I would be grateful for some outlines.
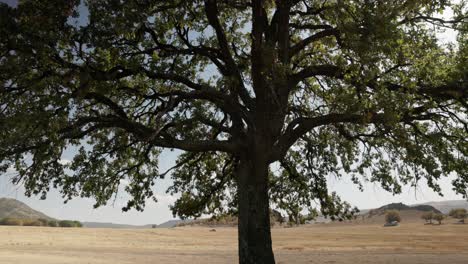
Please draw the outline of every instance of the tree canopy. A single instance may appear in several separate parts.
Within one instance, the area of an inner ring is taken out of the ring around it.
[[[455,208],[457,209],[453,209],[449,212],[449,216],[451,216],[457,219],[461,219],[459,220],[463,223],[465,223],[465,220],[468,216],[467,210],[464,208]]]
[[[255,218],[254,212],[268,213],[268,204],[281,206],[291,202],[289,195],[296,195],[292,202],[311,209],[315,201],[322,214],[345,219],[355,211],[327,188],[327,177],[349,178],[361,189],[363,182],[375,182],[391,193],[400,193],[402,185],[416,186],[423,178],[434,191],[441,192],[438,180],[452,174],[454,190],[467,198],[468,166],[468,123],[467,119],[468,75],[467,7],[465,1],[330,1],[286,0],[216,1],[212,0],[126,1],[46,1],[24,0],[15,8],[0,4],[0,170],[15,168],[18,173],[13,182],[24,183],[27,193],[45,195],[52,187],[60,190],[66,200],[78,196],[96,198],[96,206],[103,205],[117,193],[122,179],[130,181],[125,188],[131,198],[124,209],[143,209],[146,199],[154,197],[155,183],[170,173],[158,171],[158,157],[163,149],[178,149],[183,151],[171,173],[174,184],[167,191],[181,196],[171,209],[176,214],[185,217],[233,211],[243,218],[253,217],[263,223],[266,217]],[[457,35],[456,43],[443,45],[436,32],[447,28]],[[61,161],[64,151],[73,149],[76,154],[69,165]],[[441,18],[443,10],[452,10],[451,18]],[[78,12],[79,5],[86,8],[88,15]]]

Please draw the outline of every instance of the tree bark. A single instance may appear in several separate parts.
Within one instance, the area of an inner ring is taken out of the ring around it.
[[[239,264],[274,264],[275,262],[272,245],[270,226],[269,206],[268,185],[268,162],[260,153],[254,151],[257,155],[253,155],[248,159],[241,159],[238,169],[238,190],[239,208],[238,231]]]

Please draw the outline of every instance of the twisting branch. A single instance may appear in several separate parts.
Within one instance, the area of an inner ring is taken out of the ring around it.
[[[353,114],[343,114],[335,113],[314,117],[301,117],[297,118],[290,123],[283,134],[278,140],[275,145],[275,150],[269,159],[273,161],[281,160],[284,156],[289,148],[302,136],[309,131],[317,127],[326,125],[346,123],[361,124],[382,124],[386,122],[386,117],[384,113],[377,113],[370,111],[366,112]],[[408,113],[408,114],[402,116],[399,122],[408,122],[418,120],[432,120],[436,114],[431,114],[429,113],[416,115]]]
[[[217,38],[223,61],[226,63],[228,75],[234,76],[237,82],[232,85],[235,92],[242,100],[248,107],[253,108],[253,101],[245,87],[243,79],[239,68],[233,58],[230,50],[228,41],[226,35],[218,17],[219,16],[219,12],[216,0],[205,0],[205,12],[208,19],[209,24],[214,28]]]

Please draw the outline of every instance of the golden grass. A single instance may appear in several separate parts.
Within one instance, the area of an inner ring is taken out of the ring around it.
[[[237,230],[233,228],[216,228],[216,232],[209,232],[213,228],[185,227],[170,229],[124,230],[118,229],[69,229],[38,227],[11,227],[1,226],[0,231],[0,264],[60,264],[94,263],[105,264],[151,263],[237,263]],[[272,230],[275,254],[278,263],[439,263],[464,264],[468,263],[468,225],[449,224],[429,226],[422,223],[404,223],[400,226],[384,228],[380,225],[363,225],[341,224],[314,225],[295,228],[276,228]]]

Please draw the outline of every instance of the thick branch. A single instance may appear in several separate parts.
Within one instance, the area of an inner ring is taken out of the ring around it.
[[[205,12],[208,19],[209,24],[214,28],[217,38],[220,50],[223,57],[223,61],[225,61],[229,75],[233,75],[236,79],[237,83],[233,85],[234,90],[236,94],[240,96],[244,103],[249,107],[253,107],[252,99],[245,88],[243,83],[243,79],[239,69],[236,63],[233,58],[229,47],[229,43],[223,28],[220,22],[218,17],[219,13],[216,0],[205,0]]]
[[[310,36],[304,39],[295,45],[290,49],[289,56],[292,57],[297,54],[310,44],[323,38],[331,36],[335,36],[339,41],[339,33],[338,29],[334,28],[329,28],[324,30]]]
[[[262,74],[262,69],[264,68],[263,47],[263,41],[264,43],[263,35],[268,25],[268,21],[266,13],[263,7],[263,0],[252,0],[252,32],[251,55],[251,73],[253,84],[253,88],[255,92],[257,98],[263,97],[265,82],[264,76]]]
[[[301,117],[294,120],[290,123],[283,134],[279,139],[275,145],[275,150],[270,159],[271,162],[281,160],[292,145],[302,136],[313,129],[325,125],[345,123],[364,124],[382,124],[386,122],[386,118],[384,113],[367,112],[360,114],[340,114],[336,113],[320,116],[307,118]],[[399,122],[409,122],[417,120],[429,120],[434,118],[435,114],[422,114],[414,115],[407,114],[402,116]]]
[[[290,82],[290,86],[292,87],[296,86],[299,82],[308,78],[318,76],[324,76],[338,78],[343,78],[344,76],[342,69],[334,65],[328,64],[325,64],[321,65],[315,65],[307,67],[304,68],[304,69],[297,73],[293,74],[289,77]]]
[[[278,42],[279,56],[280,61],[285,64],[289,62],[289,45],[290,41],[289,30],[289,23],[290,5],[289,1],[282,1],[276,0],[276,4],[278,7],[278,19],[276,27],[277,32],[278,39],[277,37]]]
[[[87,126],[99,126],[99,128],[117,128],[122,129],[133,135],[141,141],[147,141],[148,143],[158,147],[167,148],[175,148],[187,151],[203,152],[204,151],[221,151],[231,153],[235,153],[237,150],[237,144],[230,140],[203,140],[181,139],[176,139],[170,136],[166,133],[161,133],[140,123],[127,119],[112,115],[108,115],[104,116],[97,116],[81,117],[69,126],[61,130],[62,138],[75,138],[79,133],[83,138],[89,134],[83,133],[82,129]]]

